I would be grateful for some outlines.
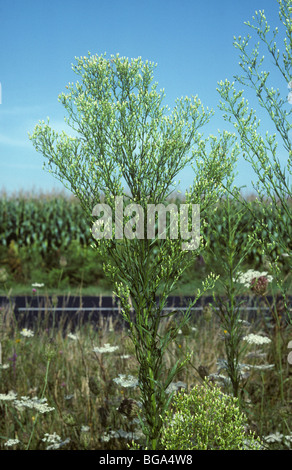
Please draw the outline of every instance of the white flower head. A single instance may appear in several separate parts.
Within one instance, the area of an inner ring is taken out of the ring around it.
[[[60,442],[61,441],[61,437],[54,432],[53,434],[45,433],[44,438],[42,440],[43,442],[52,443]]]
[[[292,89],[292,79],[288,84],[288,88],[291,89]]]
[[[56,408],[52,407],[49,407],[47,403],[47,399],[46,398],[40,399],[36,397],[31,398],[23,396],[20,400],[15,400],[14,404],[16,408],[20,411],[21,411],[26,408],[33,409],[34,409],[42,414],[52,411]]]
[[[90,427],[87,425],[82,425],[81,428],[81,432],[89,432],[90,431]]]
[[[75,341],[78,339],[77,335],[72,334],[74,333],[70,333],[66,336],[69,338]]]
[[[123,374],[119,374],[119,377],[112,380],[117,384],[120,385],[126,388],[134,388],[134,387],[138,386],[139,383],[137,379],[134,377],[130,375],[127,376]]]
[[[253,279],[258,279],[259,277],[263,277],[263,276],[267,278],[268,282],[271,282],[274,278],[266,272],[262,272],[256,271],[252,269],[250,269],[244,273],[240,272],[237,278],[232,280],[244,284],[245,287],[249,288],[251,287],[251,283]]]
[[[277,431],[278,432],[269,435],[264,438],[266,442],[281,442],[283,437],[283,434],[281,434]]]
[[[249,369],[257,370],[261,371],[265,371],[273,369],[276,366],[273,364],[263,364],[261,365],[249,365]]]
[[[173,382],[167,387],[166,392],[168,394],[169,394],[176,391],[180,390],[182,388],[186,388],[187,386],[187,384],[181,381],[177,382]]]
[[[26,328],[23,328],[21,332],[20,333],[22,336],[27,337],[32,337],[34,336],[34,332],[33,331]]]
[[[102,347],[95,347],[94,346],[93,351],[97,353],[101,353],[112,352],[118,349],[120,347],[116,346],[111,346],[109,345],[111,344],[107,343]]]
[[[57,450],[61,448],[63,446],[70,442],[70,439],[68,438],[63,441],[62,441],[61,437],[54,432],[55,433],[51,434],[46,433],[44,438],[41,440],[44,442],[50,443],[50,445],[45,449],[48,450]]]
[[[287,99],[287,100],[289,104],[292,104],[292,91],[290,92],[289,93]]]
[[[261,345],[270,343],[271,341],[268,337],[257,335],[251,333],[243,338],[243,340],[247,341],[250,344]]]
[[[0,394],[0,402],[1,400],[4,401],[12,401],[16,399],[17,398],[17,394],[13,391],[9,391],[8,394]]]
[[[10,447],[18,444],[19,443],[21,442],[17,439],[9,439],[9,441],[8,439],[4,445],[8,447]]]
[[[38,288],[43,287],[44,287],[44,284],[42,283],[35,283],[31,285],[33,286],[31,287],[40,287]]]

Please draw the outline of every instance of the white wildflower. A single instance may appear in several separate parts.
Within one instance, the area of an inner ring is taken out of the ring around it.
[[[81,432],[89,432],[90,431],[90,427],[86,425],[82,425],[81,428]]]
[[[8,369],[9,368],[9,364],[7,363],[5,364],[0,364],[0,369],[5,370],[3,369]]]
[[[15,392],[11,391],[9,391],[8,394],[0,394],[0,402],[1,400],[4,401],[12,401],[16,399],[17,395]]]
[[[68,438],[63,441],[62,441],[61,437],[54,432],[55,433],[51,434],[46,433],[44,438],[41,440],[44,442],[50,443],[50,445],[45,449],[48,450],[57,450],[61,447],[65,445],[70,442],[70,439]]]
[[[250,344],[254,344],[259,345],[267,344],[271,342],[271,340],[267,337],[262,336],[253,334],[252,333],[242,338]]]
[[[119,374],[119,377],[112,380],[117,384],[120,385],[126,388],[130,388],[138,386],[138,380],[134,377],[130,375],[127,376],[123,374]]]
[[[237,278],[233,279],[234,282],[238,282],[242,284],[244,284],[245,287],[249,288],[251,287],[251,283],[253,279],[258,279],[258,278],[263,276],[267,278],[268,282],[271,282],[274,278],[266,272],[261,272],[250,269],[251,270],[246,271],[245,273],[239,272]]]
[[[61,441],[61,437],[55,432],[53,434],[45,433],[44,438],[42,440],[43,442],[52,443],[60,442]]]
[[[168,394],[172,393],[173,392],[177,391],[181,388],[185,388],[187,387],[186,383],[180,381],[178,382],[173,382],[167,387],[166,392]]]
[[[109,431],[109,433],[106,433],[101,436],[101,440],[104,442],[109,442],[109,440],[113,438],[118,438],[131,439],[137,440],[141,438],[141,434],[138,430],[138,432],[127,432],[121,429],[120,429],[116,431]]]
[[[281,442],[283,437],[283,434],[281,434],[277,431],[276,433],[273,433],[265,437],[264,438],[265,441],[269,443],[277,442]]]
[[[9,441],[8,439],[4,445],[8,447],[10,447],[18,444],[19,443],[21,442],[17,439],[9,439]]]
[[[32,287],[42,287],[45,285],[42,283],[36,283],[32,284]]]
[[[26,328],[23,328],[21,332],[20,333],[22,336],[27,337],[32,337],[34,336],[34,332],[33,331]]]
[[[53,411],[56,408],[52,407],[49,407],[47,403],[47,398],[39,399],[36,397],[31,398],[27,397],[21,397],[21,400],[15,400],[14,404],[16,408],[20,411],[21,411],[26,408],[33,409],[43,414],[47,412]]]
[[[250,369],[265,371],[266,370],[270,370],[274,368],[276,366],[273,364],[264,364],[260,365],[250,365],[249,368]]]
[[[101,353],[112,352],[118,349],[120,347],[116,346],[111,346],[109,345],[111,344],[107,343],[102,347],[94,347],[93,350],[96,353]]]
[[[77,335],[72,334],[74,333],[70,333],[66,336],[69,338],[75,341],[78,339]]]
[[[109,440],[113,437],[115,437],[115,435],[113,436],[110,434],[105,433],[105,435],[104,433],[101,437],[101,441],[104,442],[109,442]],[[110,431],[110,433],[113,433],[113,431]]]

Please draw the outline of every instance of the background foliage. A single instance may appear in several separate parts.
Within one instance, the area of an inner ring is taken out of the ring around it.
[[[49,287],[64,287],[81,285],[86,286],[99,286],[107,290],[111,288],[110,282],[104,275],[102,267],[104,261],[90,246],[93,241],[91,234],[91,227],[87,224],[79,202],[76,198],[66,196],[61,193],[49,193],[40,195],[26,194],[19,193],[9,197],[4,192],[0,199],[0,266],[6,269],[10,281],[20,283],[43,282]],[[217,210],[206,227],[201,228],[210,251],[224,250],[223,235],[226,230],[226,220],[222,214],[222,205],[218,204]],[[250,201],[253,205],[259,220],[263,220],[269,231],[275,235],[280,234],[286,241],[286,245],[292,249],[292,234],[284,214],[282,226],[276,219],[268,218],[261,205],[253,203],[251,196]],[[245,246],[249,236],[255,231],[256,223],[253,214],[247,210],[242,216],[235,239],[238,246]],[[208,271],[202,256],[183,274],[180,283],[181,287],[187,279],[189,281],[204,276]],[[259,246],[254,245],[250,251],[246,260],[247,266],[257,269],[265,267],[265,259]],[[283,268],[285,273],[285,258],[281,258],[282,253],[279,245],[272,253],[272,259],[279,255],[283,262]],[[177,193],[168,201],[177,203],[184,202]],[[240,210],[240,203],[233,200],[231,206],[235,213]],[[262,240],[265,240],[268,234],[264,226],[260,232]],[[216,266],[220,273],[220,265]]]

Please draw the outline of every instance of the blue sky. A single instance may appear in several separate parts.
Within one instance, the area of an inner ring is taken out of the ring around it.
[[[63,189],[62,183],[42,169],[44,158],[36,152],[28,138],[28,134],[40,120],[50,117],[50,123],[55,130],[67,129],[64,122],[65,110],[58,100],[58,95],[65,90],[67,83],[77,79],[71,68],[76,56],[86,56],[89,50],[92,54],[118,54],[132,58],[140,56],[158,64],[154,76],[159,88],[165,88],[165,103],[172,107],[176,97],[198,95],[205,107],[214,108],[215,114],[208,125],[201,130],[207,135],[227,128],[217,107],[220,97],[216,90],[217,82],[226,78],[232,81],[234,76],[240,72],[238,51],[233,47],[233,37],[252,33],[243,21],[252,20],[255,10],[264,10],[272,29],[279,24],[277,0],[223,0],[219,2],[214,0],[67,0],[1,0],[0,7],[1,26],[0,31],[0,80],[2,87],[2,102],[0,106],[0,190],[5,189],[8,193],[20,190],[46,191]],[[254,177],[249,166],[241,157],[236,171],[240,172],[236,182],[252,190],[251,181]],[[181,188],[190,187],[194,174],[187,169],[181,175]],[[283,87],[283,93],[287,93],[287,85],[277,82],[274,87]]]

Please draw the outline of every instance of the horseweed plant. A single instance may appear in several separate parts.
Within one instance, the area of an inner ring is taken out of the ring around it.
[[[292,112],[291,105],[292,101],[291,52],[292,33],[291,24],[292,0],[279,0],[279,19],[284,28],[284,50],[281,54],[275,39],[280,32],[277,26],[272,33],[271,28],[267,21],[264,11],[256,11],[253,19],[257,24],[251,24],[248,20],[245,24],[257,34],[260,40],[253,49],[249,52],[251,36],[234,38],[234,47],[240,51],[240,60],[239,64],[244,74],[234,77],[236,82],[250,88],[254,91],[261,108],[263,108],[273,123],[276,133],[270,136],[267,130],[264,138],[258,131],[261,122],[257,117],[254,109],[248,109],[248,100],[243,97],[244,90],[236,91],[235,82],[231,83],[227,80],[220,82],[217,89],[221,97],[220,108],[224,113],[224,119],[233,124],[239,135],[240,141],[240,147],[243,152],[243,156],[251,165],[258,179],[253,188],[258,192],[257,203],[262,205],[263,212],[269,220],[269,215],[273,213],[280,224],[275,223],[272,231],[262,220],[258,220],[258,225],[266,230],[266,240],[259,240],[268,257],[276,250],[282,256],[287,256],[286,260],[291,272],[291,264],[290,247],[288,241],[291,237],[291,200],[292,194],[288,179],[287,172],[291,174],[292,167],[291,163],[292,151],[290,134],[291,130],[291,123],[289,119]],[[268,85],[270,74],[263,67],[265,56],[260,57],[260,44],[265,47],[280,77],[283,81],[281,90]],[[291,323],[286,294],[288,290],[288,285],[284,286],[283,281],[279,275],[279,258],[272,259],[271,268],[273,276],[281,291],[285,305],[285,310],[290,323]],[[284,157],[279,155],[276,137],[280,138],[283,143],[283,151],[288,153],[286,164],[283,168],[279,159]],[[252,208],[251,204],[241,200],[256,218],[256,213]],[[279,224],[286,226],[286,232],[280,232],[277,228]],[[287,94],[283,100],[282,93]]]
[[[215,272],[219,277],[219,283],[222,284],[223,294],[213,294],[214,302],[220,322],[225,345],[226,361],[224,361],[224,368],[231,383],[234,397],[238,398],[240,390],[239,386],[241,381],[242,374],[240,360],[244,350],[242,346],[242,339],[244,326],[240,319],[240,308],[245,301],[238,301],[237,297],[241,292],[241,285],[235,281],[238,276],[238,272],[255,242],[250,237],[244,247],[236,242],[236,237],[239,233],[239,227],[245,210],[242,206],[238,211],[232,203],[228,194],[227,197],[220,201],[224,211],[221,215],[226,222],[226,229],[224,233],[217,229],[223,224],[218,217],[214,216],[211,222],[212,230],[212,235],[216,242],[213,250],[209,248],[205,253],[205,260],[208,265],[215,259],[220,261],[218,268]],[[245,229],[244,225],[241,230]]]
[[[248,109],[248,101],[243,96],[244,90],[237,91],[234,84],[226,80],[219,83],[218,91],[222,99],[220,107],[224,114],[225,120],[233,124],[239,135],[241,149],[244,157],[251,165],[258,179],[254,187],[258,194],[257,203],[262,205],[267,221],[272,213],[275,213],[274,220],[279,221],[274,224],[272,231],[261,219],[258,225],[265,229],[266,236],[263,240],[260,235],[256,235],[270,262],[269,268],[275,282],[279,288],[283,304],[281,315],[286,318],[285,323],[291,326],[291,321],[288,297],[288,291],[291,284],[291,248],[290,244],[291,234],[291,201],[292,193],[287,174],[291,174],[292,165],[291,126],[291,99],[292,79],[291,71],[292,55],[291,51],[292,35],[291,21],[292,7],[292,0],[279,0],[279,15],[284,41],[283,52],[279,50],[275,40],[280,31],[277,26],[272,32],[264,11],[256,11],[253,17],[254,25],[249,22],[244,23],[258,36],[260,41],[250,50],[251,36],[234,38],[234,45],[241,55],[239,65],[242,71],[242,75],[234,77],[236,82],[250,88],[254,93],[260,106],[271,120],[276,133],[271,135],[267,132],[264,137],[259,133],[260,122],[254,109]],[[276,325],[274,342],[281,394],[281,402],[283,406],[285,402],[283,394],[283,348],[287,349],[287,339],[281,335],[281,325],[279,309],[272,307],[274,317]],[[282,81],[281,88],[274,89],[272,79],[272,75],[264,69],[265,56],[260,54],[260,45],[264,47]],[[280,266],[283,256],[287,256],[286,260],[289,269],[287,279],[283,280]],[[279,152],[276,138],[282,140],[283,148]],[[286,230],[281,233],[278,229],[279,224],[285,225]],[[250,204],[245,202],[246,207],[257,217]],[[287,159],[283,167],[283,153],[287,152]]]
[[[200,222],[206,223],[206,216],[211,217],[213,207],[222,192],[222,182],[230,174],[238,152],[233,135],[227,132],[203,140],[198,130],[211,119],[212,111],[205,110],[197,96],[178,99],[172,111],[166,106],[161,106],[165,91],[157,92],[157,83],[153,83],[154,64],[148,61],[143,63],[141,58],[128,60],[117,55],[107,59],[105,55],[97,56],[89,54],[78,59],[72,70],[83,79],[67,86],[68,94],[63,93],[58,97],[70,116],[65,121],[74,131],[73,137],[55,132],[44,120],[38,124],[30,137],[36,149],[48,159],[48,168],[79,200],[89,223],[101,223],[102,231],[92,244],[105,259],[104,270],[114,283],[116,293],[121,303],[123,317],[128,323],[139,366],[139,383],[142,405],[142,424],[147,447],[153,449],[159,448],[162,420],[171,398],[165,392],[176,373],[185,365],[178,361],[169,372],[164,366],[163,355],[181,327],[189,321],[190,308],[173,329],[163,336],[159,335],[159,326],[163,317],[162,313],[167,297],[183,272],[200,252],[199,239],[193,250],[182,250],[181,242],[192,237],[184,237],[182,231],[191,228],[190,211],[186,213],[187,227],[183,222],[183,218],[174,211],[179,235],[168,239],[165,234],[173,227],[168,218],[164,219],[164,232],[157,234],[160,222],[156,212],[154,219],[156,231],[149,239],[143,217],[150,205],[166,206],[167,199],[176,186],[175,178],[186,165],[191,164],[195,172],[195,180],[186,195],[187,205],[200,205]],[[212,275],[196,294],[196,299],[215,284]],[[117,220],[117,197],[122,203],[122,209],[127,216]],[[106,210],[113,216],[111,220],[105,220]],[[129,211],[129,203],[135,204],[134,209]],[[104,208],[103,215],[101,210],[95,212],[95,207]],[[94,214],[101,217],[95,222]],[[159,304],[155,299],[160,292]]]

